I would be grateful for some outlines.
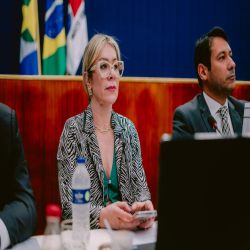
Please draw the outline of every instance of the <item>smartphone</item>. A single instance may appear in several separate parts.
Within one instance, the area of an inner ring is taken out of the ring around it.
[[[150,218],[158,216],[157,215],[157,211],[155,210],[151,210],[153,211],[139,211],[135,212],[133,216],[135,217],[132,219],[136,220],[143,221]]]

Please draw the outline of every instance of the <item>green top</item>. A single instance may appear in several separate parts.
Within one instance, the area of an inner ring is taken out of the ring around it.
[[[110,178],[108,179],[104,169],[103,168],[104,174],[104,205],[106,208],[106,204],[109,200],[113,203],[121,200],[120,198],[118,182],[116,165],[115,152],[115,146],[114,149],[114,153],[112,167]]]

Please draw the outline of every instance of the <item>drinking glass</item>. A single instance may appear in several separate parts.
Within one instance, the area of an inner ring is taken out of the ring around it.
[[[135,233],[131,231],[123,230],[119,230],[121,231],[112,231],[115,233],[111,236],[112,244],[111,242],[112,248],[112,250],[131,250],[132,248],[133,236],[134,238]]]

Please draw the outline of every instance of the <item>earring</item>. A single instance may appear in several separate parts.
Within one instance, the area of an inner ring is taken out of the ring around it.
[[[92,86],[88,85],[88,91],[90,98],[92,96],[92,92],[91,87]]]

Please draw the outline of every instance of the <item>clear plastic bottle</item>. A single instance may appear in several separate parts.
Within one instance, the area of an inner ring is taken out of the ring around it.
[[[85,158],[78,158],[77,161],[78,164],[74,173],[72,180],[72,206],[73,228],[73,239],[78,241],[82,241],[85,245],[88,243],[90,235],[90,179],[89,174],[86,168],[85,163]]]
[[[61,208],[59,205],[53,204],[48,204],[46,207],[46,219],[47,223],[44,234],[45,237],[44,238],[42,246],[42,250],[60,250],[61,248],[61,243],[60,232],[61,232],[60,228]]]

